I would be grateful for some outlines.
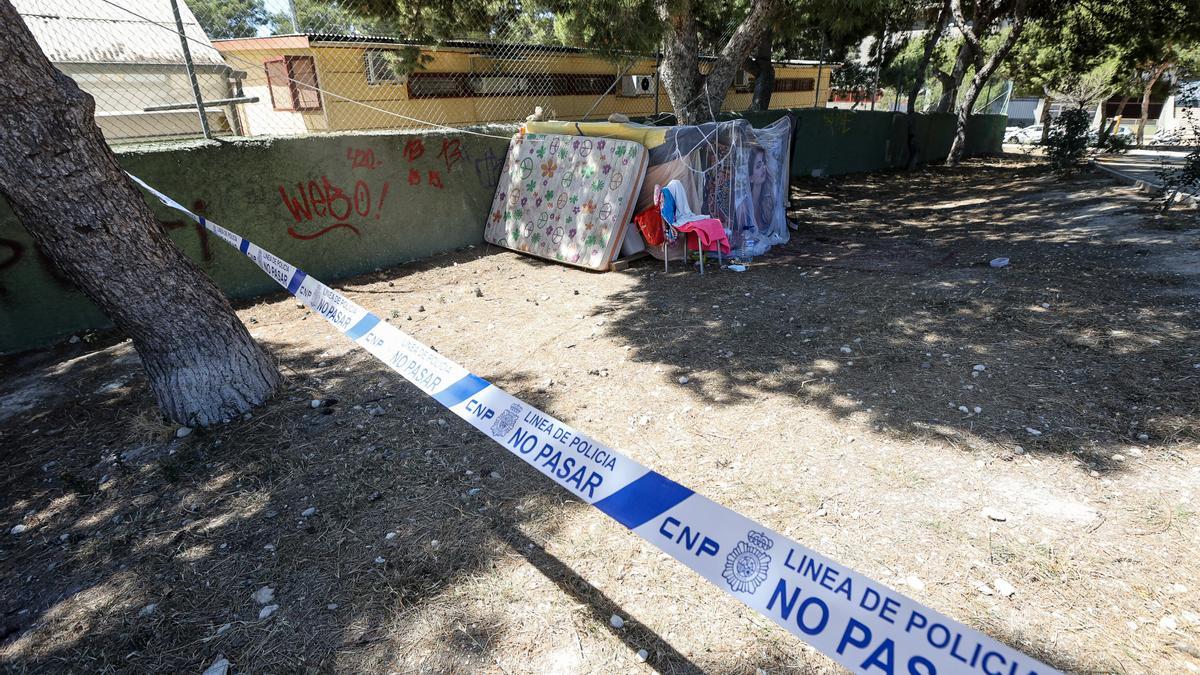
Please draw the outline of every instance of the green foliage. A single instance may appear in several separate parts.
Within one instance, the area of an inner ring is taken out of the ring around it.
[[[1085,110],[1076,108],[1064,110],[1054,122],[1049,131],[1046,148],[1046,154],[1052,169],[1057,175],[1068,175],[1076,172],[1081,168],[1089,143],[1088,134],[1091,115]]]
[[[859,102],[871,99],[871,88],[874,84],[875,74],[874,68],[852,61],[848,61],[834,71],[831,78],[831,86],[838,91],[849,93],[854,102],[856,108]]]
[[[420,70],[433,60],[433,56],[416,46],[408,46],[397,49],[378,52],[386,60],[391,70],[399,76],[404,76]]]
[[[1096,146],[1099,151],[1108,154],[1125,154],[1136,145],[1131,138],[1115,133],[1109,133],[1099,137]]]
[[[323,0],[294,0],[295,21],[287,8],[269,15],[275,34],[309,33],[391,36],[399,35],[398,24],[388,18],[390,14],[373,12],[364,6],[360,7]]]
[[[1116,56],[1125,70],[1146,69],[1158,64],[1177,64],[1187,59],[1200,39],[1200,15],[1194,0],[1120,0],[1113,2],[1099,3],[1094,7],[1095,14],[1104,25],[1096,38]]]
[[[915,85],[918,68],[923,55],[925,45],[924,40],[909,40],[896,54],[882,71],[880,78],[881,82],[888,86],[897,87],[902,91],[907,92]],[[935,47],[935,57],[938,50]]]
[[[533,16],[552,16],[554,40],[559,43],[596,49],[616,59],[626,52],[654,53],[658,47],[666,26],[657,14],[657,4],[649,0],[535,0],[539,4]],[[734,16],[745,16],[745,4],[731,3],[724,11],[731,21]],[[711,15],[696,18],[703,35],[708,22],[715,20]],[[524,13],[528,15],[532,10],[526,5]]]
[[[1048,89],[1061,89],[1069,86],[1070,79],[1095,68],[1107,55],[1104,38],[1107,34],[1103,18],[1096,15],[1085,4],[1073,4],[1061,13],[1044,16],[1026,27],[1022,39],[1014,48],[1004,68],[1004,74],[1014,82],[1017,89],[1040,96]]]
[[[252,37],[256,35],[258,26],[268,24],[269,18],[262,0],[192,0],[188,5],[208,37],[215,39]]]

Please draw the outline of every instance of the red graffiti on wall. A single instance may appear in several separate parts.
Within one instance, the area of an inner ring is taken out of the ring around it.
[[[353,186],[345,188],[332,181],[325,174],[320,177],[291,184],[279,184],[277,188],[282,202],[296,225],[308,225],[304,227],[288,226],[288,234],[295,239],[313,240],[337,229],[346,229],[361,237],[361,219],[372,218],[381,220],[391,182],[385,181],[381,184],[363,179],[355,180]],[[419,168],[411,165],[424,156],[426,149],[422,137],[414,137],[406,140],[402,153],[409,167],[406,178],[409,186],[419,186],[423,183],[433,189],[445,189],[441,170]],[[359,169],[374,170],[384,166],[372,148],[350,147],[345,151],[352,171]],[[441,148],[437,156],[448,174],[465,156],[460,139],[442,139]],[[396,177],[394,163],[392,171],[381,174]]]
[[[423,142],[420,138],[415,138],[408,141],[403,152],[403,155],[410,163],[420,158],[424,154],[425,150]]]
[[[356,180],[352,189],[348,191],[333,183],[324,175],[318,180],[310,180],[305,183],[298,182],[292,191],[283,185],[278,186],[279,193],[285,206],[297,224],[311,222],[315,219],[332,219],[334,223],[312,232],[302,232],[292,226],[288,226],[288,234],[294,238],[304,240],[314,239],[336,229],[348,229],[357,236],[361,235],[359,229],[348,221],[354,218],[367,218],[373,215],[375,219],[380,219],[390,187],[390,182],[385,181],[379,191],[377,200],[373,199],[370,185],[364,180]]]
[[[444,159],[447,173],[450,173],[453,166],[463,158],[460,139],[443,139],[441,149],[437,157]]]
[[[347,148],[346,154],[347,159],[351,161],[351,169],[357,169],[362,168],[372,170],[379,168],[383,166],[383,162],[376,159],[373,149],[367,148]]]
[[[206,227],[197,222],[180,220],[165,221],[160,219],[159,222],[168,230],[173,230],[186,227],[189,223],[194,227],[199,243],[201,250],[201,257],[204,262],[208,262],[212,260],[213,256],[210,248],[209,233]],[[193,202],[192,211],[201,216],[206,216],[207,204],[202,200],[198,199]]]
[[[75,285],[53,262],[42,250],[35,245],[34,250],[37,262],[48,276],[59,286],[64,289],[76,289]],[[15,266],[23,259],[26,249],[26,245],[14,239],[0,238],[0,250],[7,249],[0,261],[0,271],[6,270]],[[0,299],[7,299],[9,291],[0,277]]]

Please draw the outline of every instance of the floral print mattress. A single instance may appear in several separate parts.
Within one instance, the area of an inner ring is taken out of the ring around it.
[[[647,168],[647,151],[635,141],[552,134],[518,133],[512,140],[485,228],[485,241],[546,259],[605,272],[619,249]]]

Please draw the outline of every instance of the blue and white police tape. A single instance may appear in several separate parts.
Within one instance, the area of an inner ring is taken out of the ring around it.
[[[1027,675],[1059,672],[1042,663],[906,597],[647,468],[473,374],[310,276],[238,235],[195,214],[131,174],[131,178],[166,205],[187,215],[247,256],[300,301],[435,400],[580,499],[591,504],[724,590],[849,669],[862,673]]]

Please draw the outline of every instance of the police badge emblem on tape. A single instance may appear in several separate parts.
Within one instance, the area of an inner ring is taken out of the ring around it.
[[[771,558],[766,552],[773,546],[773,541],[761,532],[752,531],[747,534],[746,540],[739,542],[728,555],[722,575],[732,590],[743,593],[754,593],[766,579]]]
[[[500,438],[506,437],[516,425],[519,419],[522,408],[519,404],[514,403],[509,406],[507,410],[503,411],[492,426],[490,432],[493,437]]]
[[[539,472],[826,655],[855,672],[918,675],[969,673],[980,675],[1043,675],[1060,672],[834,561],[650,469],[477,376],[297,268],[234,233],[195,214],[131,174],[131,178],[168,207],[185,214],[243,254],[310,309],[434,400]]]

